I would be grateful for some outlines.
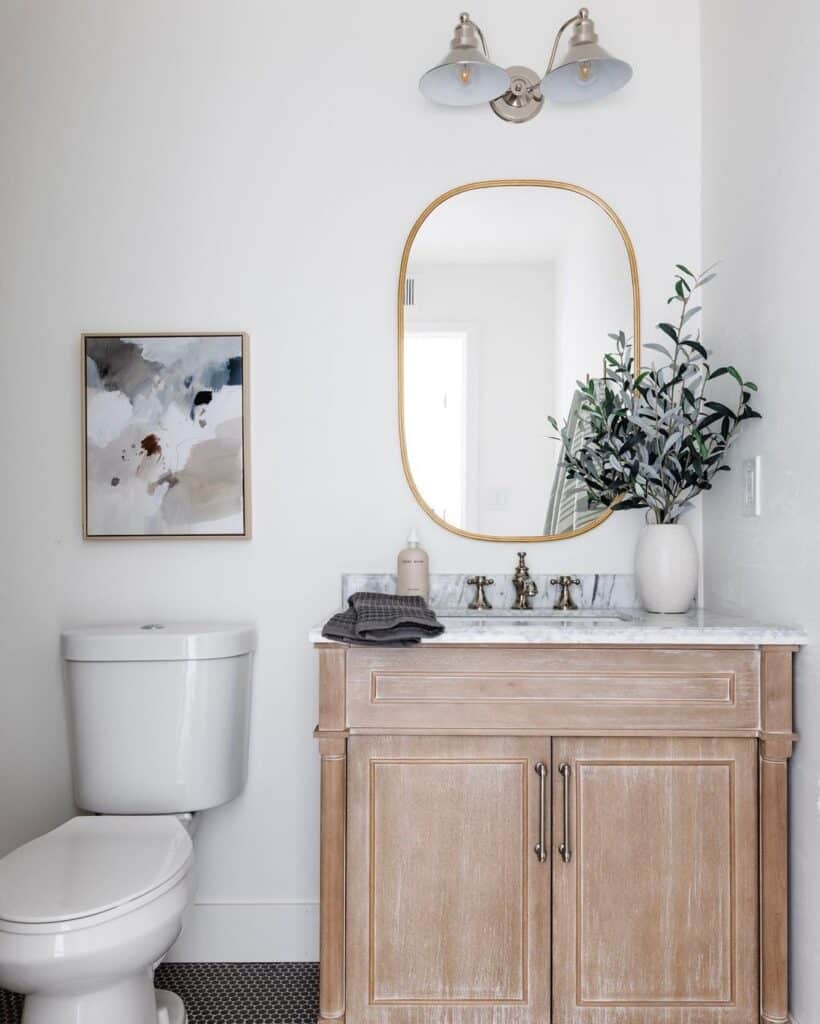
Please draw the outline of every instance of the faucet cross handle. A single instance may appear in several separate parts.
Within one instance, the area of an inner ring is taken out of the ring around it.
[[[482,575],[477,576],[473,576],[467,579],[467,584],[476,587],[476,593],[474,599],[468,606],[469,610],[491,610],[492,606],[488,600],[485,593],[485,588],[494,584],[494,579]]]
[[[558,596],[554,605],[554,609],[559,610],[577,610],[577,606],[570,591],[570,586],[580,586],[581,582],[580,578],[567,575],[561,575],[550,580],[551,585],[556,585],[560,587],[560,591]]]

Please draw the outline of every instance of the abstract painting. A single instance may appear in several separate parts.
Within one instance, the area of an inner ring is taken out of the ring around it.
[[[200,335],[83,335],[85,413],[84,534],[87,538],[124,538],[197,536],[248,537],[250,533],[248,463],[247,336],[240,334]]]

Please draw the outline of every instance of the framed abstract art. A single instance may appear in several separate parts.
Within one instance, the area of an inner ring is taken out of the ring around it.
[[[83,534],[88,539],[119,538],[250,537],[248,365],[248,337],[242,333],[206,334],[85,334],[82,338],[83,390]]]

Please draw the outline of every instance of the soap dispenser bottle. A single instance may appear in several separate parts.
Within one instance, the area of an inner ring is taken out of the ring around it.
[[[407,542],[407,546],[399,553],[397,561],[397,594],[401,596],[420,596],[426,601],[429,596],[429,559],[427,554],[420,546],[419,540],[415,529],[411,529]]]

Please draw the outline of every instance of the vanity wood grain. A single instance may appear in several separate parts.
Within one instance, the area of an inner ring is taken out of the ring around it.
[[[322,644],[320,654],[320,721],[316,732],[322,757],[321,946],[320,1020],[373,1024],[779,1024],[788,1021],[787,765],[793,746],[791,693],[792,647],[448,646],[379,649]],[[544,795],[547,860],[542,864],[533,850],[542,829],[538,761],[548,766]],[[568,764],[569,862],[558,853],[564,826],[564,782],[559,765]]]
[[[554,772],[562,762],[570,766],[570,863],[554,862],[552,919],[554,943],[562,949],[553,964],[554,1024],[637,1024],[662,1018],[665,1024],[698,1024],[701,1020],[733,1024],[755,1020],[758,1007],[757,751],[754,740],[712,739],[559,738],[553,745]],[[554,817],[554,832],[562,834],[563,823]]]
[[[540,801],[534,765],[547,757],[547,743],[537,738],[361,737],[351,740],[348,831],[349,848],[347,941],[348,1013],[351,1020],[420,1024],[443,1012],[452,1023],[493,1019],[500,1010],[509,1024],[535,1024],[549,1019],[549,931],[549,870],[532,858],[532,840],[539,828]]]
[[[373,729],[418,728],[426,730],[539,731],[547,733],[626,730],[745,730],[755,736],[759,722],[759,689],[760,655],[758,651],[717,649],[556,648],[446,648],[437,646],[376,651],[352,647],[347,656],[346,725],[353,733]]]

